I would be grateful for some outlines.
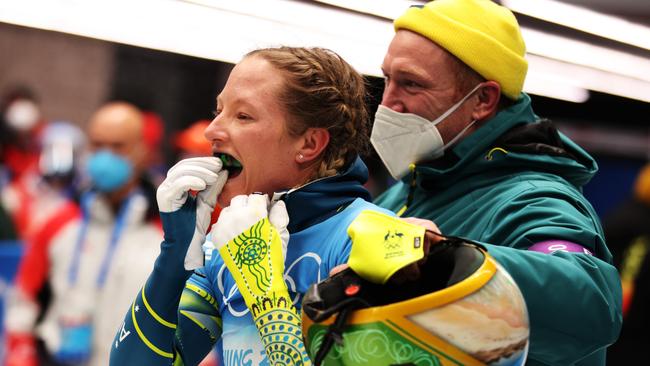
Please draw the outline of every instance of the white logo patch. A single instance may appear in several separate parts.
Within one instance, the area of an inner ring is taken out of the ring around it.
[[[119,342],[122,342],[130,333],[130,331],[127,331],[125,328],[125,322],[123,322],[119,338]],[[118,345],[118,344],[116,341],[116,349]]]

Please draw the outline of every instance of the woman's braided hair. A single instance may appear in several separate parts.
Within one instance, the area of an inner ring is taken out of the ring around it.
[[[299,136],[309,128],[324,128],[329,131],[330,140],[321,156],[320,165],[316,170],[312,179],[334,175],[351,164],[358,155],[367,153],[369,142],[368,112],[366,105],[366,92],[364,78],[338,55],[330,50],[322,48],[280,47],[260,49],[250,52],[247,56],[260,56],[286,75],[284,90],[279,97],[290,118],[287,122],[289,135]]]

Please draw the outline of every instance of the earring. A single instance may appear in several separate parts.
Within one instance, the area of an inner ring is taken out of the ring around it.
[[[298,156],[298,160],[301,161],[305,158],[304,157],[302,153],[299,153]]]

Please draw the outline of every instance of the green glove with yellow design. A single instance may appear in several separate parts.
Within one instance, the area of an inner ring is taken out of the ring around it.
[[[311,365],[303,343],[301,328],[301,319],[289,295],[287,287],[283,279],[284,271],[284,261],[289,235],[287,228],[289,220],[284,201],[279,201],[270,206],[268,195],[252,194],[248,196],[237,196],[233,198],[230,205],[222,210],[218,221],[212,227],[213,241],[231,274],[251,313],[265,348],[270,364],[295,365]]]

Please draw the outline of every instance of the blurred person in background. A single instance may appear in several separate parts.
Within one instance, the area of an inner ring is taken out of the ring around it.
[[[11,217],[5,209],[0,199],[0,243],[13,243],[17,238],[17,236],[13,221]]]
[[[605,217],[603,224],[608,244],[614,256],[614,261],[620,272],[623,289],[623,310],[624,320],[620,338],[615,344],[610,347],[608,354],[608,362],[613,365],[625,364],[631,360],[638,364],[650,364],[650,356],[645,348],[650,342],[648,331],[650,324],[650,253],[650,162],[640,170],[636,179],[632,195],[618,206],[612,213]]]
[[[209,126],[210,122],[209,120],[199,120],[177,133],[173,140],[177,152],[176,155],[176,162],[187,158],[212,155],[212,150],[211,143],[206,138],[204,133],[205,129]]]
[[[7,304],[6,328],[8,345],[6,366],[40,364],[51,365],[108,365],[109,345],[122,318],[122,309],[127,307],[152,268],[162,237],[152,185],[143,179],[142,174],[146,169],[146,149],[143,143],[143,125],[142,114],[135,106],[122,102],[110,102],[95,112],[88,125],[89,154],[84,165],[84,172],[89,179],[92,188],[81,195],[79,209],[73,207],[58,213],[59,220],[43,230],[29,247],[34,249],[32,255],[26,256],[19,270],[16,287]],[[37,296],[47,281],[51,288],[51,300],[46,308],[41,309]],[[38,347],[37,338],[42,341],[44,347]]]
[[[27,238],[29,239],[45,225],[48,220],[55,216],[62,206],[70,202],[78,203],[80,191],[80,161],[86,145],[86,137],[81,128],[69,122],[63,121],[49,122],[44,128],[40,140],[40,150],[38,166],[38,171],[41,179],[36,188],[34,199],[30,203],[30,219]]]
[[[621,325],[621,284],[595,210],[582,194],[582,188],[598,170],[597,164],[592,157],[556,129],[550,121],[541,119],[534,113],[530,97],[522,92],[528,66],[525,56],[525,43],[514,13],[490,0],[437,0],[410,8],[394,21],[395,34],[388,48],[381,67],[385,77],[385,90],[374,120],[371,142],[390,173],[398,182],[374,202],[402,216],[411,216],[434,221],[443,235],[459,236],[483,243],[489,252],[512,276],[523,293],[530,316],[531,334],[527,365],[605,365],[606,348],[617,339]]]
[[[40,135],[45,125],[39,103],[34,93],[29,88],[20,86],[11,89],[5,93],[0,104],[0,183],[2,206],[6,209],[12,220],[19,237],[23,238],[28,234],[31,215],[31,203],[36,195],[36,186],[39,182],[38,164],[40,152]]]
[[[58,230],[79,214],[77,183],[79,164],[86,140],[84,133],[79,127],[68,122],[56,121],[45,126],[40,137],[40,153],[38,161],[39,180],[34,188],[33,197],[28,203],[30,216],[28,233],[24,237],[26,248],[19,265],[19,272],[7,302],[12,303],[18,298],[28,297],[35,302],[27,307],[33,309],[37,305],[37,318],[43,315],[42,311],[48,307],[51,297],[48,279],[48,245],[52,237],[56,236]],[[29,365],[34,363],[36,355],[35,343],[31,343],[11,348],[6,364],[11,365],[24,364]],[[25,317],[33,318],[33,314],[23,315],[15,306],[10,306],[7,314],[10,318],[7,329],[10,333],[10,346],[16,343],[15,337],[11,335],[14,325],[13,320]],[[15,305],[22,305],[20,301]]]
[[[165,131],[163,120],[159,114],[153,111],[142,111],[143,119],[143,141],[147,150],[146,159],[146,164],[147,168],[145,173],[149,181],[156,187],[164,180],[165,174],[169,167],[166,163],[162,149],[167,146],[161,142],[163,142]]]

